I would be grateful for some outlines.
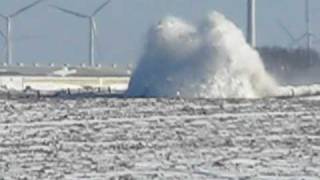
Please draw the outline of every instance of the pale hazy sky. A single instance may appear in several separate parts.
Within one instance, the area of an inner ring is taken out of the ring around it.
[[[111,4],[104,9],[97,17],[97,22],[99,37],[97,51],[97,63],[106,64],[136,62],[140,55],[145,41],[146,33],[151,25],[156,23],[162,18],[169,15],[173,15],[195,23],[199,22],[211,11],[216,10],[221,12],[231,19],[244,31],[246,31],[246,0],[113,0]],[[47,1],[24,13],[15,18],[13,22],[14,40],[14,54],[13,58],[14,62],[18,62],[31,63],[36,61],[43,65],[53,61],[58,64],[70,63],[71,64],[79,64],[87,61],[88,53],[88,22],[59,12],[47,6],[51,4],[57,5],[77,11],[89,14],[93,12],[96,7],[101,4],[105,0],[47,0]],[[297,37],[304,33],[304,0],[257,0],[258,38],[258,46],[265,45],[279,45],[286,46],[291,42],[278,25],[278,21],[282,21],[292,32]],[[34,1],[32,0],[0,0],[0,12],[6,15]],[[318,19],[320,18],[320,0],[311,0],[312,28],[315,34],[320,34],[320,27]],[[4,61],[5,48],[3,39],[0,39],[0,61]],[[0,29],[5,32],[5,25],[3,20],[0,20]],[[318,50],[320,45],[315,45]]]

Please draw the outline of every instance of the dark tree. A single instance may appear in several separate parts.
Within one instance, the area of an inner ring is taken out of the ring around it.
[[[316,80],[315,75],[315,69],[320,67],[320,58],[319,54],[315,49],[311,49],[309,54],[307,49],[303,48],[299,48],[291,49],[275,46],[273,47],[262,47],[258,48],[259,53],[263,59],[266,69],[279,79],[282,82],[290,84],[294,83],[297,79],[305,81],[311,79],[314,81]],[[311,77],[308,76],[313,76]]]

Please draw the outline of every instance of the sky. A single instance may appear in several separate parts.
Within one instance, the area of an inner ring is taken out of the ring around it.
[[[133,64],[138,61],[143,49],[147,32],[150,27],[166,16],[176,16],[195,24],[200,22],[210,12],[215,10],[224,14],[246,32],[246,0],[113,0],[107,7],[96,16],[98,35],[96,54],[96,62],[103,65],[120,64]],[[56,5],[86,14],[91,14],[105,0],[48,0],[14,18],[13,23],[13,40],[14,44],[13,55],[13,59],[14,63],[21,62],[25,64],[31,64],[35,62],[45,65],[51,62],[58,64],[69,64],[76,65],[88,62],[89,44],[89,22],[60,12],[50,7],[49,5]],[[295,37],[299,37],[305,32],[304,9],[304,0],[257,0],[257,42],[258,46],[280,46],[289,47],[291,41],[280,27],[279,22],[285,24]],[[18,9],[27,5],[34,0],[0,0],[0,13],[6,15],[10,14]],[[320,16],[320,0],[311,0],[312,31],[320,36],[320,24],[317,23]],[[0,37],[0,63],[5,61],[5,41]],[[5,21],[0,18],[0,29],[5,32]],[[320,50],[320,45],[315,44],[315,48]],[[299,46],[304,46],[303,41]]]

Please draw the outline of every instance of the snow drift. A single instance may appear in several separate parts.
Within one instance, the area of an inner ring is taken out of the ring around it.
[[[135,97],[173,97],[177,96],[190,97],[229,98],[256,98],[275,95],[277,90],[277,84],[273,79],[266,71],[262,61],[257,51],[248,45],[243,34],[235,24],[230,21],[221,14],[213,11],[201,25],[197,27],[175,17],[168,17],[164,19],[157,25],[151,28],[147,41],[145,51],[131,79],[127,93],[128,96]]]

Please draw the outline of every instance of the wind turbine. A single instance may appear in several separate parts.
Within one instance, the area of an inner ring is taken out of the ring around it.
[[[89,48],[90,46],[89,53],[89,65],[93,67],[95,66],[95,45],[97,30],[96,24],[96,20],[95,18],[98,13],[112,1],[110,0],[108,0],[102,4],[90,15],[84,14],[70,10],[62,8],[57,6],[51,5],[54,8],[62,12],[72,15],[76,17],[85,19],[89,20],[89,28],[90,26],[89,33]]]
[[[295,45],[295,44],[299,43],[304,39],[306,39],[307,55],[308,60],[310,64],[314,63],[312,61],[311,53],[313,40],[316,36],[311,30],[310,13],[310,2],[309,0],[305,0],[305,24],[306,32],[300,36],[301,37],[295,38],[295,37],[285,25],[280,22],[280,25],[283,30],[289,37],[292,41],[291,46]]]
[[[247,12],[248,10],[247,19],[247,41],[254,49],[256,46],[256,0],[247,0]]]
[[[19,15],[26,11],[35,6],[45,0],[38,0],[20,9],[9,15],[6,15],[0,14],[0,17],[4,19],[6,22],[6,29],[7,29],[5,37],[6,41],[7,52],[6,53],[7,64],[10,65],[12,64],[12,55],[13,49],[12,32],[12,22],[13,18],[14,18]]]

